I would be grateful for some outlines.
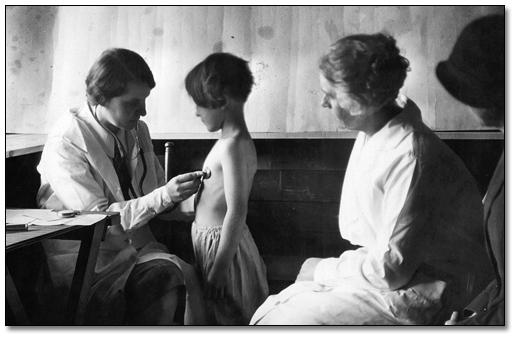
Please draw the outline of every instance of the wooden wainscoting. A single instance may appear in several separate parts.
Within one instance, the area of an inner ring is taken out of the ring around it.
[[[266,264],[271,293],[276,293],[294,281],[301,265],[307,257],[337,257],[344,251],[356,248],[340,236],[337,218],[344,175],[354,140],[349,139],[254,139],[258,157],[258,169],[251,192],[247,222],[255,241]],[[475,178],[483,196],[504,147],[504,139],[445,139],[446,143],[459,155]],[[174,166],[176,174],[201,169],[205,158],[215,143],[215,139],[195,139],[193,140],[171,140],[174,144]],[[172,252],[191,260],[191,242],[188,223],[181,222],[176,229],[153,231],[170,244]],[[164,154],[164,145],[167,140],[154,140],[156,154]]]

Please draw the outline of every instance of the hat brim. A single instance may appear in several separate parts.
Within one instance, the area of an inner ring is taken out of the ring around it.
[[[455,98],[467,105],[478,108],[486,108],[491,106],[490,93],[491,89],[482,87],[478,85],[479,83],[460,71],[449,62],[451,61],[444,61],[437,64],[436,73],[437,77],[446,90]]]

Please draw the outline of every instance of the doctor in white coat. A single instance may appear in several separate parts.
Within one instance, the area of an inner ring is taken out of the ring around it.
[[[197,324],[204,323],[199,286],[191,266],[169,252],[166,247],[156,241],[148,225],[148,221],[194,194],[197,190],[203,173],[199,171],[180,175],[165,183],[164,172],[155,155],[147,126],[139,117],[146,115],[145,102],[155,84],[152,72],[142,57],[132,51],[124,49],[110,49],[105,51],[93,65],[86,79],[87,101],[73,108],[59,119],[48,136],[38,169],[41,175],[41,186],[36,199],[40,208],[120,212],[121,224],[108,227],[106,239],[102,244],[96,267],[96,274],[86,315],[86,324],[138,325],[182,323]],[[71,276],[78,250],[78,242],[50,240],[43,244],[47,255],[48,276],[39,289],[41,301],[58,310],[60,306],[56,297],[71,284]],[[186,302],[186,312],[178,310],[182,302]]]

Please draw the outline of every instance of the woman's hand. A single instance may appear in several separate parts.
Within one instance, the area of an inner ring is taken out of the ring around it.
[[[203,175],[203,171],[198,171],[179,175],[171,179],[166,185],[167,192],[173,202],[177,203],[182,201],[190,197],[197,192],[201,182],[201,178]]]
[[[313,281],[314,279],[314,273],[317,266],[320,261],[324,259],[321,258],[310,258],[306,260],[305,260],[296,279],[296,282],[301,281]]]
[[[225,271],[214,271],[213,272],[214,268],[211,269],[205,287],[205,295],[208,300],[217,300],[222,299],[226,295],[227,281],[226,274],[228,273]]]
[[[451,316],[450,320],[446,321],[445,324],[446,325],[455,325],[458,321],[458,312],[454,311]]]
[[[456,325],[459,321],[459,314],[458,312],[454,311],[451,316],[450,320],[446,321],[445,324],[446,325]],[[476,316],[476,312],[469,317],[471,318],[475,316]]]

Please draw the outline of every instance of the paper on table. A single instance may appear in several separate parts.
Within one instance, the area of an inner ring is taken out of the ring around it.
[[[56,211],[51,210],[37,209],[27,209],[25,210],[14,210],[17,211],[21,211],[21,213],[25,216],[34,218],[45,221],[50,221],[61,220],[64,218],[59,217]]]
[[[19,212],[24,210],[13,210],[7,209],[6,212],[6,224],[27,224],[36,219],[31,217],[30,217],[23,215],[23,214]]]
[[[49,220],[36,219],[30,222],[29,225],[49,226],[58,225],[80,225],[82,224],[77,224],[73,222],[76,218],[61,218],[53,220],[47,221]]]
[[[72,218],[62,218],[58,217],[57,212],[51,210],[31,209],[6,209],[6,223],[13,224],[20,224],[27,223],[31,225],[49,226],[54,225],[91,225],[103,219],[106,215],[101,212],[98,214],[81,214]]]

